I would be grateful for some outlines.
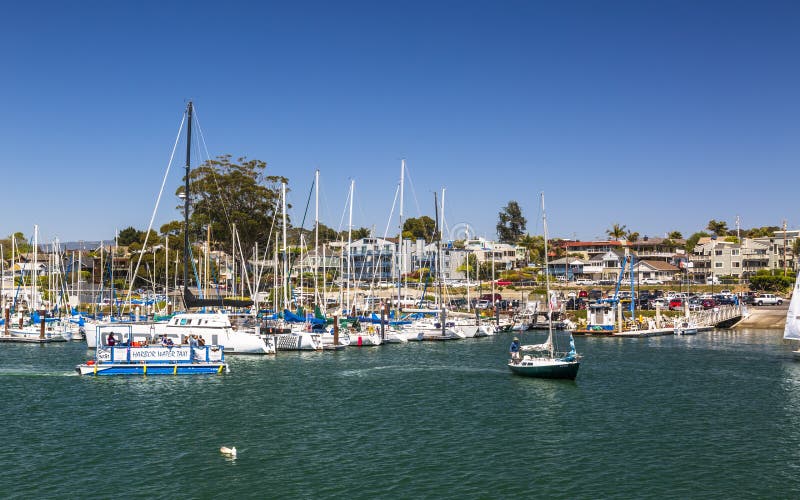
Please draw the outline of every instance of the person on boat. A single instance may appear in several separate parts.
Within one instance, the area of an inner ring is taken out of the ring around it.
[[[116,340],[114,336],[114,332],[110,332],[107,339],[107,345],[112,347],[116,344]]]
[[[198,346],[203,347],[205,346],[205,341],[202,336],[199,336],[198,341]]]
[[[519,352],[520,348],[520,343],[519,338],[515,337],[512,342],[510,346],[510,353],[512,362],[516,364],[519,362],[520,356]]]

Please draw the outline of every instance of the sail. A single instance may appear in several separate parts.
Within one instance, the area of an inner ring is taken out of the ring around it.
[[[787,313],[784,335],[784,339],[800,340],[800,274],[799,272],[794,286],[790,303]]]

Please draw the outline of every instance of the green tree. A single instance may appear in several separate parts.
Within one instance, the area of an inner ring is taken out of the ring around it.
[[[117,241],[120,246],[128,246],[133,243],[141,243],[144,241],[144,237],[145,233],[136,229],[133,227],[127,227],[119,232],[117,237]]]
[[[436,222],[431,218],[427,216],[422,216],[418,218],[410,218],[404,221],[403,228],[403,238],[415,240],[418,239],[423,239],[427,242],[433,241],[435,234]]]
[[[628,231],[626,235],[626,239],[631,242],[635,242],[639,240],[640,234],[639,232]]]
[[[527,222],[526,218],[524,217],[517,201],[512,200],[498,213],[498,222],[496,228],[499,241],[503,243],[514,244],[524,233],[526,228]]]
[[[265,176],[266,163],[260,160],[249,160],[243,157],[232,162],[231,155],[224,155],[207,161],[190,172],[190,235],[194,241],[206,240],[205,230],[210,225],[213,238],[221,243],[222,248],[230,253],[232,227],[235,223],[240,244],[248,253],[257,241],[263,249],[268,244],[269,232],[274,218],[279,210],[280,192],[280,184],[288,181],[284,176]],[[280,230],[281,222],[276,222],[274,230]],[[183,187],[179,187],[177,193],[183,192]]]
[[[530,262],[542,263],[544,259],[544,240],[543,236],[533,236],[528,234],[519,239],[518,244],[521,246],[525,247],[528,252],[528,258]]]
[[[368,238],[371,234],[371,230],[369,228],[361,227],[362,228],[353,229],[351,236],[353,241],[364,238]]]
[[[626,232],[626,226],[615,223],[610,229],[606,230],[606,234],[613,240],[620,240],[625,236]]]
[[[682,233],[679,231],[673,231],[668,234],[667,238],[673,240],[678,240],[683,239]]]
[[[723,221],[718,221],[713,219],[709,221],[706,229],[710,231],[714,234],[718,236],[723,236],[727,235],[728,231],[727,223]]]
[[[703,232],[697,232],[692,235],[687,239],[686,243],[685,248],[688,253],[692,253],[700,238],[710,236],[710,234]]]
[[[465,273],[471,277],[475,276],[475,271],[477,268],[477,257],[473,253],[469,253],[464,261],[461,266],[458,267],[457,270],[459,272]]]

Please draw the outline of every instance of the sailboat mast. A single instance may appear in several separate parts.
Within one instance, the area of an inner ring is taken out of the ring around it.
[[[315,189],[315,233],[314,268],[313,272],[315,292],[315,300],[318,305],[320,302],[320,298],[318,282],[319,260],[319,169],[316,169],[315,174],[315,179],[314,183]]]
[[[346,297],[348,312],[351,312],[350,293],[350,282],[352,274],[351,269],[351,255],[352,233],[352,218],[353,202],[354,180],[351,179],[349,198],[349,208],[348,231],[347,258],[347,297]]]
[[[286,183],[282,183],[282,229],[283,257],[283,306],[285,309],[289,309],[288,293],[288,260],[287,237],[287,216],[286,212],[287,208],[286,201]]]
[[[400,310],[402,298],[402,290],[403,258],[403,233],[404,199],[404,184],[405,158],[401,162],[400,190],[399,211],[399,228],[398,251],[398,311]]]
[[[188,277],[189,273],[188,269],[189,263],[189,210],[190,206],[189,189],[189,181],[191,154],[191,145],[193,104],[190,100],[187,106],[187,130],[186,153],[185,173],[184,200],[184,252],[183,273],[184,297],[187,296],[186,291],[188,291],[189,283]]]
[[[437,192],[434,192],[435,218],[435,232],[436,254],[436,269],[435,278],[437,282],[438,300],[441,313],[442,335],[445,335],[446,327],[446,321],[445,310],[442,297],[441,268],[441,238],[439,222],[439,207],[437,197]]]
[[[554,348],[552,340],[553,336],[552,326],[553,308],[551,304],[549,281],[549,259],[547,222],[545,209],[544,194],[542,191],[541,196],[541,202],[543,226],[544,244],[545,270],[545,275],[546,289],[549,314],[548,329],[548,338],[547,342],[549,347],[550,355],[552,358],[554,354]]]

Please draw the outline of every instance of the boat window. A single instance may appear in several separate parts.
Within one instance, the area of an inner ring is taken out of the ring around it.
[[[185,318],[182,318],[180,321],[180,323],[181,325],[185,325],[187,322]]]

